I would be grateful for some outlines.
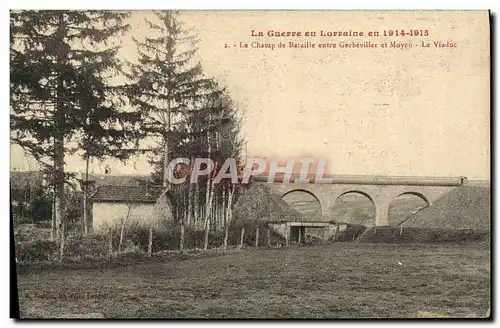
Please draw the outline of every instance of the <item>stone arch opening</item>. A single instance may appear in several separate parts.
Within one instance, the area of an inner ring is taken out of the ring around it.
[[[431,205],[426,197],[422,194],[418,192],[410,191],[408,192],[404,192],[400,194],[393,199],[389,205],[388,210],[388,224],[392,226],[396,226],[405,221],[411,218],[411,217]]]
[[[377,208],[375,203],[370,195],[360,190],[350,190],[339,195],[330,208],[331,220],[338,222],[344,222],[354,224],[358,224],[366,226],[375,226]]]
[[[297,211],[303,215],[304,219],[312,221],[317,221],[321,219],[322,215],[321,202],[315,194],[308,190],[302,189],[295,189],[287,192],[280,197]]]

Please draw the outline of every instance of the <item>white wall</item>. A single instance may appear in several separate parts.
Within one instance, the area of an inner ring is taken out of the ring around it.
[[[115,229],[121,228],[122,221],[127,217],[128,207],[126,203],[97,202],[92,205],[93,227],[94,232],[99,233],[106,233],[110,228]],[[136,225],[143,227],[155,227],[159,226],[160,222],[164,221],[172,216],[169,213],[168,216],[162,215],[155,208],[156,204],[133,204],[131,208],[129,217],[128,217],[126,225]]]

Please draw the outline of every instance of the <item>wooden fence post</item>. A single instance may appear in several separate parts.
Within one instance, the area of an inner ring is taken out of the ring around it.
[[[61,225],[60,242],[60,255],[59,262],[62,262],[63,260],[64,253],[65,239],[65,225],[64,221]]]
[[[239,247],[241,248],[243,247],[244,237],[244,230],[245,232],[244,226],[241,230],[240,245]]]
[[[227,251],[228,235],[228,226],[226,222],[226,225],[224,229],[224,236],[223,247],[225,253]]]
[[[285,239],[286,237],[285,243],[286,247],[289,247],[289,242],[290,228],[287,223],[285,230]]]
[[[257,226],[256,231],[255,241],[255,245],[256,249],[258,247],[259,237],[259,226]]]
[[[271,248],[271,232],[269,227],[267,230],[267,244],[268,248]]]
[[[180,230],[180,242],[179,249],[182,254],[184,250],[185,231],[185,228],[183,223],[181,223]]]
[[[148,257],[151,257],[152,253],[152,245],[153,231],[151,227],[149,230],[148,248]]]
[[[112,230],[110,227],[109,234],[109,260],[113,259],[112,258],[113,247],[112,246]]]

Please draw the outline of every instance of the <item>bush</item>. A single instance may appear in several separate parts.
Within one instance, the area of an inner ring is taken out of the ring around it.
[[[44,261],[56,259],[57,255],[58,246],[56,241],[44,240],[37,240],[30,242],[23,243],[19,243],[16,247],[16,257],[19,262],[39,262]]]
[[[154,253],[165,250],[178,250],[180,247],[180,230],[179,226],[168,226],[170,227],[165,227],[153,229],[152,248],[152,252]],[[124,232],[123,243],[130,241],[129,248],[135,247],[140,250],[145,252],[148,250],[149,238],[149,228],[136,225],[126,227]],[[202,230],[196,230],[185,226],[184,237],[184,249],[190,249],[203,248],[204,244],[205,232]],[[208,241],[208,248],[220,247],[223,245],[224,231],[210,231]],[[117,231],[114,235],[114,245],[118,246],[120,234],[120,231]],[[124,249],[122,244],[122,246],[122,252]]]
[[[22,224],[14,227],[14,241],[24,243],[43,240],[48,240],[50,237],[50,229],[45,229],[39,228],[34,224]]]
[[[67,235],[65,241],[64,257],[67,262],[73,260],[108,258],[109,254],[109,234],[97,234],[88,236],[74,235]],[[19,262],[31,263],[45,261],[59,260],[59,249],[60,245],[58,241],[40,240],[35,241],[19,243],[16,249],[16,255]],[[125,228],[120,253],[125,254],[143,254],[148,251],[149,237],[149,228],[135,225]],[[152,247],[152,252],[157,253],[163,251],[178,250],[180,245],[180,232],[179,227],[164,227],[153,230]],[[244,245],[255,246],[255,231],[256,225],[249,222],[243,224],[232,225],[228,232],[228,246],[237,246],[240,242],[241,227],[245,227]],[[184,250],[202,249],[204,245],[205,232],[201,230],[196,230],[186,227],[184,239]],[[209,231],[208,249],[223,247],[224,231]],[[267,228],[264,222],[259,223],[260,230],[259,245],[267,245]],[[120,239],[120,230],[114,230],[112,237],[113,253],[117,252]],[[284,238],[272,232],[272,243],[284,243]]]
[[[347,225],[346,229],[338,233],[335,238],[335,241],[352,241],[356,239],[367,229],[365,226],[356,224],[347,224]]]
[[[106,236],[98,235],[89,235],[85,236],[76,236],[68,237],[65,241],[65,245],[64,256],[71,258],[94,257],[103,257],[108,256],[109,250],[109,240]]]

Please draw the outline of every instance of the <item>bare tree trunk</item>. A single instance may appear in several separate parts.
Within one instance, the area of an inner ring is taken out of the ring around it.
[[[211,172],[210,172],[207,179],[205,199],[206,201],[205,207],[204,228],[205,230],[204,247],[205,252],[208,248],[208,238],[210,226],[210,219],[212,203],[213,195],[213,181]],[[211,159],[211,148],[210,131],[207,131],[208,159]]]
[[[52,203],[51,223],[51,227],[50,240],[53,241],[55,236],[56,240],[58,237],[58,232],[56,229],[56,218],[55,209],[56,193],[55,188],[53,188]]]
[[[149,232],[148,245],[148,257],[151,257],[152,253],[152,242],[153,232],[152,228],[149,228]]]
[[[228,232],[230,224],[231,224],[232,216],[232,205],[233,197],[235,190],[235,185],[231,185],[231,188],[228,194],[227,207],[227,213],[225,223],[225,234],[224,239],[225,249],[227,246]]]
[[[224,237],[223,248],[225,252],[227,250],[228,236],[228,221],[226,207],[226,197],[230,196],[229,195],[226,191],[227,186],[225,187],[223,187],[223,215],[224,233]]]
[[[206,251],[208,250],[208,246],[209,232],[209,228],[210,228],[208,224],[207,224],[205,228],[204,241],[204,245],[203,250]]]
[[[130,215],[132,204],[128,202],[127,207],[128,207],[127,214],[123,221],[122,222],[121,228],[120,237],[118,248],[118,253],[120,253],[123,240],[124,231],[126,223]]]
[[[242,248],[243,247],[244,239],[244,235],[245,229],[243,228],[245,227],[241,228],[241,233],[240,242],[240,246],[238,247]]]
[[[199,210],[199,201],[200,193],[199,184],[197,180],[196,182],[194,196],[193,203],[194,221],[195,221],[193,226],[197,229],[198,228],[200,215]]]
[[[210,178],[211,182],[211,190],[209,198],[205,215],[206,215],[205,220],[205,235],[204,250],[208,250],[208,237],[210,228],[211,218],[212,207],[214,192],[214,180]]]
[[[221,194],[220,201],[218,206],[219,224],[219,231],[222,231],[224,227],[224,211],[225,203],[224,199],[225,195],[223,193],[224,189],[222,189]]]
[[[175,209],[175,216],[174,223],[177,223],[179,219],[179,207],[181,206],[176,206]]]
[[[211,208],[210,203],[210,195],[211,179],[211,175],[209,174],[208,176],[206,189],[205,202],[205,208],[203,225],[206,226],[208,221]]]
[[[189,183],[188,192],[188,202],[187,206],[188,210],[187,215],[187,220],[186,225],[189,227],[191,225],[193,214],[193,184]]]
[[[217,231],[218,231],[218,215],[217,217],[218,209],[218,191],[215,185],[214,186],[214,196],[212,208],[212,212],[211,217],[213,218],[212,221],[212,230]]]
[[[169,136],[171,121],[170,100],[167,100],[166,127],[166,133],[167,133],[164,140],[164,148],[163,179],[163,187],[167,190],[168,190],[170,186],[170,182],[167,169],[169,164]],[[169,94],[170,90],[168,90]]]
[[[60,231],[64,216],[64,153],[64,149],[63,138],[60,138],[60,140],[56,141],[54,149],[55,157],[54,164],[56,179],[56,187],[55,209],[56,231],[56,236],[60,235]]]
[[[180,252],[184,252],[184,238],[185,230],[186,214],[187,214],[186,210],[189,210],[189,205],[190,204],[186,204],[186,196],[184,190],[182,192],[182,206],[183,204],[182,214],[180,220],[180,239],[179,248]],[[189,185],[187,189],[189,193]],[[189,199],[188,202],[189,203]]]
[[[226,207],[228,194],[227,191],[227,186],[223,186],[222,193],[222,206],[221,210],[222,218],[222,223],[224,226],[225,227],[227,219],[227,214]]]
[[[224,239],[223,248],[225,252],[227,250],[228,236],[228,227],[227,222],[224,228]]]
[[[204,245],[205,252],[208,248],[208,242],[210,226],[210,218],[213,193],[213,187],[212,189],[209,196],[205,210],[205,226]]]
[[[85,237],[88,233],[88,185],[89,165],[89,161],[90,159],[88,155],[88,151],[87,150],[86,167],[85,176],[83,190],[83,229]]]
[[[181,190],[182,204],[182,209],[179,223],[181,224],[185,224],[187,215],[187,201],[186,192],[183,187]]]
[[[270,228],[267,228],[267,244],[268,248],[271,248],[271,232]]]
[[[231,223],[232,219],[232,205],[235,189],[236,188],[235,185],[231,185],[231,188],[228,196],[227,211],[227,225],[229,225]]]
[[[185,227],[183,223],[181,223],[180,230],[180,252],[182,252],[184,251],[185,233]]]
[[[64,254],[65,238],[65,223],[63,222],[61,226],[60,237],[61,235],[60,242],[60,255],[59,262],[62,262]]]
[[[64,110],[64,104],[63,100],[64,96],[63,76],[57,76],[57,94],[56,109],[54,114],[56,134],[54,138],[54,158],[55,192],[55,204],[56,234],[58,236],[64,217],[64,138],[64,127],[65,123]],[[65,34],[64,13],[60,12],[58,19],[57,39],[63,40]],[[58,54],[60,64],[63,65],[66,59],[62,53]]]
[[[211,217],[213,218],[212,221],[212,230],[217,231],[217,226],[218,218],[217,214],[218,206],[218,195],[217,188],[214,188],[214,198],[212,208],[212,212]]]
[[[218,231],[222,231],[224,222],[223,214],[224,210],[224,206],[225,206],[224,202],[224,198],[222,198],[226,195],[223,195],[223,190],[225,189],[222,189],[220,197],[220,200],[218,204],[218,218],[219,216],[218,225]]]
[[[109,239],[108,248],[109,253],[108,255],[110,261],[112,258],[113,249],[112,244],[112,230],[110,227],[109,234]]]

